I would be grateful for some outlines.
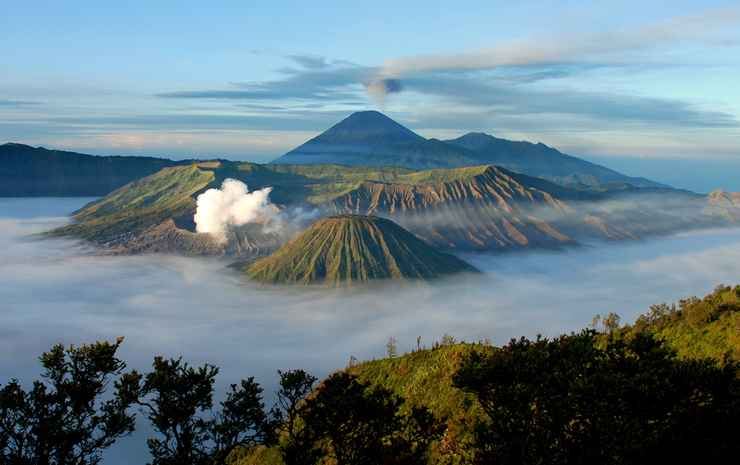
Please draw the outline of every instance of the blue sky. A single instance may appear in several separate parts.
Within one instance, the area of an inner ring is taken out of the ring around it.
[[[0,21],[0,139],[101,154],[148,154],[174,157],[219,156],[262,161],[279,155],[355,110],[378,108],[426,137],[453,137],[474,129],[504,137],[545,142],[569,153],[606,160],[710,160],[735,166],[740,157],[740,8],[738,1],[643,1],[435,2],[428,1],[320,2],[179,2],[6,2]]]

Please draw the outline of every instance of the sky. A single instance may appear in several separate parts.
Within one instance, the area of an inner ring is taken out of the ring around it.
[[[469,131],[485,131],[501,137],[547,143],[568,153],[602,161],[626,160],[628,170],[640,170],[641,161],[709,161],[736,167],[740,156],[740,9],[737,1],[470,1],[443,2],[421,1],[325,2],[246,1],[156,1],[98,2],[72,1],[5,2],[0,20],[0,142],[11,141],[98,154],[147,154],[174,158],[219,156],[266,162],[307,140],[354,111],[377,108],[426,137],[455,137]]]

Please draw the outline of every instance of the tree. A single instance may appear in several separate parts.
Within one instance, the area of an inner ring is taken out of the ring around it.
[[[135,416],[127,412],[132,403],[130,378],[123,374],[126,364],[115,356],[124,338],[120,337],[115,343],[101,342],[78,347],[57,345],[40,357],[44,381],[35,381],[30,391],[25,391],[17,379],[0,388],[0,462],[9,465],[92,465],[100,463],[103,451],[134,430]],[[107,390],[111,380],[115,380],[113,393]],[[111,394],[108,400],[100,400],[105,394]]]
[[[397,356],[398,355],[397,348],[397,341],[395,337],[391,336],[388,341],[386,345],[386,349],[387,355],[389,358],[393,358]]]
[[[280,388],[277,394],[277,402],[272,411],[274,425],[279,425],[284,434],[279,446],[283,460],[286,465],[314,464],[317,458],[313,446],[313,435],[305,426],[304,422],[300,418],[301,404],[312,391],[317,379],[303,370],[291,370],[286,372],[278,371]]]
[[[262,400],[262,388],[251,377],[241,381],[239,385],[232,384],[225,400],[221,404],[221,412],[217,414],[213,427],[214,448],[211,454],[214,463],[224,463],[231,452],[238,447],[250,448],[268,442],[272,435],[272,429],[265,412]]]
[[[313,458],[328,458],[335,461],[337,465],[364,465],[379,464],[408,465],[421,463],[425,460],[429,443],[442,433],[439,424],[426,409],[412,409],[411,415],[404,415],[400,412],[404,401],[382,388],[372,388],[358,381],[356,377],[345,372],[340,372],[332,375],[321,384],[314,394],[306,399],[301,408],[301,419],[307,431],[303,439],[303,449]]]
[[[236,385],[231,385],[225,400],[220,403],[221,410],[213,415],[208,415],[213,407],[214,382],[219,368],[208,364],[195,368],[179,359],[167,359],[156,357],[153,364],[153,371],[145,376],[136,374],[138,383],[137,404],[143,407],[158,437],[148,438],[147,443],[155,465],[191,465],[224,463],[227,456],[237,447],[252,447],[264,441],[266,420],[262,398],[262,390],[252,377]]]
[[[740,452],[735,429],[727,426],[740,423],[740,366],[729,364],[721,367],[711,360],[682,360],[648,334],[639,334],[627,341],[612,337],[603,345],[594,330],[550,340],[542,338],[513,340],[506,346],[490,354],[470,353],[453,379],[456,386],[476,396],[489,419],[478,425],[476,433],[476,464],[569,464],[590,463],[613,464],[721,462],[722,458]]]

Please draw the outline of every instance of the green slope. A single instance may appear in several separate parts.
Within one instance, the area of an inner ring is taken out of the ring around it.
[[[356,375],[361,381],[374,386],[381,386],[406,400],[404,407],[407,411],[414,407],[426,406],[436,417],[445,421],[447,428],[441,441],[434,446],[430,459],[431,463],[448,465],[468,463],[472,458],[469,447],[472,443],[474,426],[479,419],[484,418],[484,414],[477,401],[473,396],[466,394],[452,385],[452,377],[457,371],[464,357],[474,351],[490,351],[495,349],[491,346],[478,344],[453,344],[449,345],[437,345],[432,349],[417,350],[402,356],[364,362],[347,370]]]
[[[429,464],[461,465],[471,463],[472,458],[471,447],[475,422],[485,416],[476,398],[453,387],[452,378],[465,356],[473,352],[496,350],[491,346],[479,344],[450,344],[436,346],[432,349],[422,349],[401,356],[364,362],[348,368],[347,371],[357,376],[361,382],[386,388],[396,395],[406,399],[403,408],[406,413],[413,407],[425,406],[438,418],[445,422],[446,430],[441,440],[433,444]],[[232,455],[233,465],[282,465],[283,463],[276,448],[259,447],[252,451],[241,450]]]
[[[442,465],[471,463],[470,450],[475,421],[485,417],[476,399],[453,387],[452,378],[465,356],[473,351],[494,351],[496,347],[480,344],[447,344],[412,352],[402,356],[368,361],[350,367],[346,370],[357,376],[362,382],[383,387],[406,400],[405,410],[415,406],[427,406],[438,418],[446,420],[447,429],[441,441],[434,445],[430,463]],[[612,336],[628,338],[641,331],[650,331],[666,341],[682,358],[714,358],[720,362],[726,356],[740,362],[740,287],[719,286],[715,291],[701,299],[694,297],[682,300],[676,305],[654,305],[649,312],[638,318],[634,324],[618,328]],[[276,465],[283,464],[275,449],[263,449],[235,458],[235,465],[268,464]]]
[[[171,219],[181,219],[186,222],[191,220],[195,207],[194,196],[213,183],[215,176],[212,171],[202,169],[196,164],[186,166],[166,168],[152,175],[129,184],[96,201],[85,206],[74,215],[76,222],[53,231],[52,234],[78,237],[101,244],[119,240],[127,235],[134,235]]]
[[[264,283],[298,283],[302,284],[323,283],[336,285],[344,283],[363,282],[380,279],[431,279],[458,272],[475,272],[474,268],[456,257],[436,251],[416,237],[391,221],[383,218],[354,215],[341,215],[321,219],[297,237],[268,257],[262,259],[247,267],[244,271],[251,278]]]
[[[650,312],[643,315],[634,323],[618,330],[618,334],[623,337],[628,337],[642,331],[651,332],[667,342],[680,356],[688,358],[714,358],[720,360],[726,356],[740,362],[740,287],[719,286],[714,292],[702,298],[693,297],[679,301],[676,305],[669,306],[664,304],[652,306]]]

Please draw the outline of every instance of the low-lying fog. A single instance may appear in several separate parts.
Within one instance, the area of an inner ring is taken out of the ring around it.
[[[222,368],[218,386],[254,375],[272,396],[277,369],[304,368],[319,376],[346,365],[351,355],[361,360],[381,356],[389,336],[397,338],[400,351],[411,350],[419,335],[427,346],[446,333],[470,341],[488,338],[498,345],[515,336],[553,335],[587,326],[596,313],[617,312],[628,322],[653,304],[706,293],[719,283],[740,283],[740,230],[704,231],[636,243],[601,244],[558,252],[536,252],[500,255],[466,255],[466,259],[487,273],[480,277],[414,285],[348,290],[264,288],[249,283],[225,268],[224,261],[164,256],[111,257],[91,255],[91,250],[69,240],[38,240],[28,236],[65,222],[65,215],[85,203],[85,199],[0,199],[0,384],[15,376],[26,382],[39,375],[38,355],[55,343],[74,344],[126,336],[121,355],[132,368],[146,370],[154,355],[181,356],[193,363],[211,362]],[[142,437],[125,440],[108,454],[106,463],[143,463],[146,451]]]

